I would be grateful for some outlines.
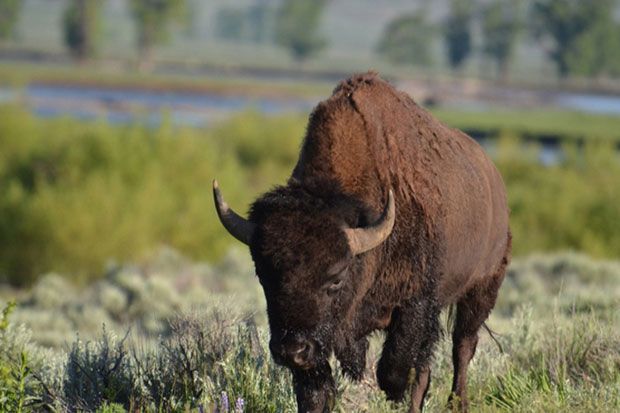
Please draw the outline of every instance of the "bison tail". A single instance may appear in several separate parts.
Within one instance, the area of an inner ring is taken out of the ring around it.
[[[483,326],[489,335],[493,340],[496,344],[501,354],[505,354],[502,346],[498,339],[497,340],[496,335],[500,336],[498,335],[500,334],[494,331],[487,325],[486,320],[483,324]]]

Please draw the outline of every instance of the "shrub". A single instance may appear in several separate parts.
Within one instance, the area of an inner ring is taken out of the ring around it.
[[[0,106],[0,226],[0,281],[18,285],[32,285],[40,275],[54,270],[82,283],[101,276],[107,262],[136,260],[162,245],[173,246],[193,258],[214,260],[222,257],[233,241],[220,224],[214,211],[210,185],[212,178],[219,178],[229,203],[241,212],[257,194],[276,184],[284,183],[296,161],[305,121],[299,116],[267,117],[254,112],[246,112],[206,130],[172,127],[168,122],[155,129],[137,125],[119,126],[96,122],[87,123],[68,119],[45,120],[36,118],[15,107]],[[493,153],[508,188],[515,256],[535,251],[580,250],[597,257],[614,257],[620,249],[620,165],[613,141],[587,136],[582,147],[566,143],[563,162],[550,166],[539,164],[535,145],[526,144],[516,124],[498,134],[498,146]]]
[[[62,369],[62,382],[49,383],[44,376],[40,376],[49,403],[65,410],[116,411],[122,407],[129,410],[182,412],[190,408],[210,408],[216,406],[219,412],[241,412],[245,411],[276,412],[294,410],[294,401],[289,374],[285,370],[274,365],[267,350],[264,336],[250,319],[237,319],[223,316],[223,312],[215,309],[201,315],[191,314],[176,317],[170,324],[172,334],[158,343],[127,345],[126,338],[120,340],[105,330],[98,340],[90,342],[74,341]]]
[[[23,412],[29,407],[37,402],[36,392],[31,379],[31,372],[30,359],[26,347],[29,341],[29,336],[19,328],[17,331],[9,323],[9,317],[16,303],[9,303],[2,310],[0,317],[0,411],[5,412]]]
[[[284,179],[294,159],[303,128],[302,123],[293,118],[266,119],[253,113],[243,114],[211,131],[172,127],[166,124],[155,130],[136,125],[112,126],[101,123],[83,123],[69,119],[51,120],[37,119],[16,108],[2,106],[0,110],[0,190],[5,195],[0,198],[0,280],[17,285],[31,284],[39,275],[50,270],[72,274],[75,281],[85,281],[98,275],[109,260],[134,260],[162,244],[171,245],[194,257],[212,258],[221,256],[231,242],[214,214],[210,183],[215,177],[220,180],[231,203],[242,209],[258,191]]]
[[[12,314],[11,323],[0,322],[0,367],[10,366],[12,381],[1,390],[11,395],[10,411],[15,411],[22,399],[24,411],[165,411],[232,411],[238,399],[243,401],[245,411],[278,412],[296,409],[289,371],[275,365],[269,353],[266,321],[258,321],[247,313],[264,314],[264,302],[259,309],[254,303],[263,299],[247,256],[231,252],[220,265],[195,264],[166,248],[158,254],[135,264],[113,267],[91,287],[74,289],[71,293],[58,296],[62,278],[55,276],[39,281],[51,291],[48,306],[37,285]],[[469,370],[469,392],[472,409],[483,412],[507,411],[524,412],[616,412],[620,407],[620,339],[617,313],[620,282],[619,262],[593,260],[575,253],[550,256],[539,255],[515,260],[500,292],[497,311],[493,312],[488,323],[496,332],[503,349],[503,354],[485,332],[481,332],[478,350]],[[349,382],[332,359],[340,399],[336,403],[339,411],[380,412],[407,412],[407,406],[388,402],[374,380],[376,364],[381,352],[382,338],[380,334],[371,337],[365,378],[359,383]],[[432,385],[426,407],[431,411],[443,411],[451,385],[451,340],[441,340],[434,357]],[[59,341],[51,352],[31,343],[29,328],[13,324],[17,320],[28,321],[38,341],[42,331],[66,324],[69,346]],[[156,314],[158,332],[141,326],[151,313]],[[169,295],[160,295],[159,288],[149,289],[149,283],[173,289]],[[115,291],[104,294],[125,299],[103,300],[100,291]],[[233,295],[241,283],[246,285],[245,295]],[[602,297],[606,300],[603,308],[589,305]],[[19,374],[19,365],[26,366],[28,375]],[[50,318],[37,322],[41,314],[50,314]],[[103,333],[100,321],[107,321]],[[249,289],[250,279],[257,289]],[[110,314],[126,314],[125,319]],[[21,362],[22,353],[28,356]]]

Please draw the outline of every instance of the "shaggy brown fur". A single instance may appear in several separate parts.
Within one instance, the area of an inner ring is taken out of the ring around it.
[[[412,411],[420,410],[430,382],[430,365],[433,349],[440,334],[438,319],[441,307],[457,304],[453,355],[455,370],[452,402],[466,410],[466,368],[476,348],[477,332],[493,307],[509,259],[510,241],[506,195],[501,177],[480,146],[462,132],[444,126],[411,99],[370,72],[342,82],[329,99],[319,104],[311,115],[300,158],[287,185],[270,191],[253,203],[249,219],[257,226],[249,246],[265,294],[272,338],[270,344],[275,361],[289,366],[293,373],[300,412],[329,412],[336,392],[327,359],[333,350],[347,375],[359,379],[363,374],[367,345],[366,336],[375,329],[388,332],[377,374],[379,384],[391,400],[402,400],[411,368],[416,368],[416,379],[412,389]],[[386,204],[389,189],[393,189],[396,205],[396,221],[390,237],[378,247],[355,257],[350,253],[342,227],[362,227],[377,220]]]

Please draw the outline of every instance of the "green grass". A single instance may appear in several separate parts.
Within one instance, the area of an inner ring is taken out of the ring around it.
[[[480,112],[476,111],[461,111],[445,109],[432,110],[437,117],[450,126],[461,129],[486,132],[492,135],[498,135],[502,133],[512,134],[516,136],[527,135],[534,137],[542,135],[547,136],[558,137],[562,140],[589,139],[605,139],[620,141],[620,117],[609,115],[599,115],[568,111],[552,110],[492,110]]]
[[[312,98],[328,95],[334,85],[316,81],[283,80],[277,81],[260,81],[240,75],[228,77],[196,76],[166,74],[140,73],[127,63],[117,66],[107,67],[96,62],[79,66],[68,64],[55,64],[7,63],[3,61],[0,65],[0,86],[10,86],[23,87],[33,83],[63,84],[133,89],[133,88],[168,91],[177,91],[191,93],[208,93],[234,95]]]

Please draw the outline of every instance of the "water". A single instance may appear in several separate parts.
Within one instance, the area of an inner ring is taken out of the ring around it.
[[[590,94],[566,93],[561,93],[553,100],[557,105],[564,108],[590,113],[612,115],[620,115],[620,96],[610,96]]]
[[[212,93],[199,93],[92,87],[43,85],[34,84],[19,92],[11,89],[0,89],[0,103],[22,100],[37,115],[43,117],[70,116],[85,120],[102,119],[115,124],[138,122],[156,126],[162,122],[163,116],[167,116],[175,125],[204,126],[244,110],[253,109],[267,115],[290,113],[308,113],[317,102],[310,99],[286,97],[251,97],[239,95],[227,95]],[[552,100],[557,107],[597,114],[620,115],[620,96],[570,93],[558,93]],[[563,155],[558,145],[543,143],[539,155],[539,162],[546,165],[552,165],[561,162]],[[471,101],[459,105],[460,109],[481,110],[489,104],[481,101]],[[492,143],[486,143],[486,149],[493,153]]]
[[[34,113],[42,117],[51,117],[67,115],[82,119],[104,119],[113,123],[144,122],[148,124],[159,124],[165,114],[176,124],[195,126],[204,126],[215,120],[224,118],[240,111],[252,109],[268,115],[287,113],[308,112],[315,103],[308,100],[292,98],[262,97],[258,98],[238,95],[223,95],[212,93],[198,93],[106,88],[71,86],[39,85],[35,84],[28,87],[19,94],[8,89],[0,89],[0,102],[17,100],[19,96],[31,109]]]
[[[154,124],[159,123],[164,112],[169,116],[173,123],[194,126],[203,126],[215,120],[224,118],[242,110],[254,109],[268,115],[286,113],[308,113],[317,101],[309,99],[286,97],[251,97],[239,95],[228,95],[212,93],[196,93],[114,88],[100,88],[88,86],[63,86],[34,84],[19,92],[9,89],[0,89],[0,103],[21,99],[38,115],[45,117],[68,115],[83,119],[105,119],[114,123],[122,123],[138,121]],[[620,115],[620,96],[610,96],[593,94],[559,93],[551,99],[557,107],[590,113]],[[465,109],[474,109],[485,105],[485,102],[473,101],[458,106]]]

